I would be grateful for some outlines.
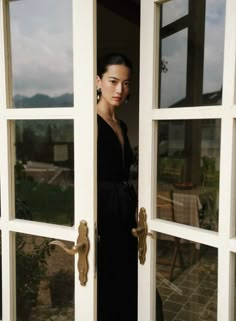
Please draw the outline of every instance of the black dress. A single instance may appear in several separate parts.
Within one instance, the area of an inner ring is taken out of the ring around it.
[[[98,246],[98,267],[98,321],[137,321],[137,239],[131,235],[132,228],[137,226],[135,215],[137,204],[137,197],[133,187],[129,185],[128,181],[129,177],[129,170],[133,160],[133,154],[127,134],[127,128],[124,122],[120,121],[120,124],[124,139],[124,146],[123,153],[119,139],[109,124],[98,115],[97,119],[98,125],[97,161],[98,165],[98,233],[99,237]],[[161,298],[157,290],[156,295],[156,321],[163,321],[162,306]]]
[[[114,131],[106,121],[98,115],[98,144],[97,148],[98,158],[98,232],[99,236],[98,247],[98,321],[137,321],[137,240],[131,235],[131,229],[136,226],[135,216],[136,204],[136,195],[133,188],[128,184],[129,170],[133,159],[133,155],[128,138],[126,125],[120,120],[120,124],[124,139],[124,148],[122,153],[122,148],[118,138]]]

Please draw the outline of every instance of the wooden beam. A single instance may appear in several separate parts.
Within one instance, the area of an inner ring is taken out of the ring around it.
[[[98,3],[104,7],[112,11],[126,19],[133,23],[137,25],[140,25],[140,5],[135,2],[126,0],[112,1],[114,0],[98,0]]]
[[[188,27],[189,23],[189,15],[186,15],[182,17],[167,25],[161,28],[160,31],[161,39],[163,39],[174,34],[175,33],[184,29]]]

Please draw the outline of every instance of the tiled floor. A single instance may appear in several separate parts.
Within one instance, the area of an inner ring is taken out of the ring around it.
[[[161,268],[167,268],[165,267],[158,267],[159,272],[157,274],[157,286],[163,302],[163,309],[165,321],[217,321],[217,264],[216,262],[217,256],[216,250],[209,248],[205,248],[205,249],[198,259],[190,266],[189,266],[182,271],[176,267],[174,281],[170,282],[162,277]]]

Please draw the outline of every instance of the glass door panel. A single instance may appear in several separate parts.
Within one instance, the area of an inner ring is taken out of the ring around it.
[[[19,321],[62,320],[76,321],[81,320],[94,321],[96,312],[95,229],[96,216],[95,149],[96,144],[94,107],[96,102],[95,83],[95,62],[96,50],[94,33],[95,29],[96,5],[94,1],[68,0],[37,1],[33,0],[10,1],[0,0],[2,22],[0,47],[5,54],[0,57],[1,71],[1,104],[0,115],[2,144],[0,156],[2,217],[0,224],[2,236],[3,282],[3,319]],[[83,255],[83,262],[90,268],[78,271],[77,264],[79,248],[87,248],[89,242],[89,250]],[[63,241],[75,257],[64,254],[63,250],[47,244],[52,240]],[[77,239],[83,233],[82,245]],[[80,74],[87,74],[81,80]],[[75,78],[76,88],[72,85]]]
[[[40,321],[49,320],[74,321],[74,257],[67,254],[59,248],[49,244],[51,239],[19,233],[15,233],[16,251],[16,297],[17,321]],[[72,242],[64,242],[70,249],[73,245]]]
[[[200,321],[206,320],[217,321],[217,257],[218,259],[217,249],[201,244],[188,241],[164,234],[158,232],[157,237],[157,252],[156,267],[157,289],[161,297],[163,306],[163,312],[165,320]],[[158,311],[158,293],[157,296],[157,306],[156,310]]]
[[[232,310],[235,302],[234,292],[235,254],[235,167],[235,74],[235,11],[235,1],[190,0],[186,2],[161,0],[149,1],[143,0],[141,8],[141,45],[140,95],[139,170],[139,203],[140,213],[146,213],[148,230],[146,242],[139,252],[147,250],[145,265],[139,265],[139,305],[143,304],[147,310],[139,308],[139,320],[158,320],[158,313],[161,309],[160,296],[163,304],[164,320],[183,321],[207,321],[235,320]],[[185,32],[185,38],[179,36]],[[141,216],[145,224],[145,215]],[[172,101],[167,103],[170,95]],[[182,44],[180,49],[178,38]],[[181,4],[183,10],[178,10]],[[185,54],[175,54],[178,51]],[[155,292],[156,299],[152,300]],[[177,113],[175,107],[179,107]]]
[[[213,2],[209,0],[203,0],[197,1],[193,0],[185,1],[168,1],[160,6],[160,40],[158,53],[160,51],[159,98],[159,107],[163,108],[220,105],[222,104],[223,74],[224,38],[225,26],[225,5],[226,1]]]
[[[187,90],[186,86],[187,70],[187,41],[188,33],[187,28],[182,30],[171,35],[167,37],[162,40],[161,53],[161,64],[160,87],[161,88],[160,95],[160,108],[176,106],[185,99]],[[175,88],[178,82],[178,89],[174,90],[170,90],[171,88]]]
[[[184,17],[188,14],[189,9],[189,1],[187,0],[177,0],[173,1],[169,1],[165,3],[162,7],[162,27],[163,27],[173,22]]]
[[[52,107],[71,107],[74,105],[73,100],[73,69],[72,24],[72,0],[53,0],[49,1],[45,0],[22,0],[10,2],[10,17],[13,83],[12,90],[13,94],[11,107],[19,108]]]
[[[219,187],[220,140],[220,120],[205,119],[207,120],[187,120],[159,121],[158,126],[158,156],[156,209],[157,217],[162,219],[211,230],[218,231],[218,209]]]
[[[32,220],[33,221],[44,222],[72,226],[74,222],[74,153],[73,120],[17,120],[12,124],[15,128],[15,135],[14,139],[15,143],[15,153],[16,157],[15,166],[15,198],[16,210],[15,214],[16,218]]]

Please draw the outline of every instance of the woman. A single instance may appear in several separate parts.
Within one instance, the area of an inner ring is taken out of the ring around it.
[[[137,202],[136,195],[133,188],[128,183],[130,166],[133,160],[133,155],[127,134],[127,128],[124,122],[116,117],[116,111],[118,107],[128,99],[130,91],[130,85],[132,73],[132,66],[128,58],[124,55],[115,53],[107,55],[100,60],[98,64],[97,89],[98,95],[97,111],[98,133],[97,151],[98,155],[98,232],[99,236],[98,247],[98,321],[137,321],[137,240],[131,235],[131,229],[136,226],[135,215]]]

